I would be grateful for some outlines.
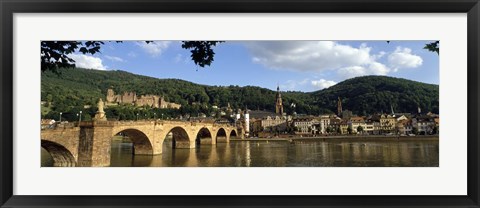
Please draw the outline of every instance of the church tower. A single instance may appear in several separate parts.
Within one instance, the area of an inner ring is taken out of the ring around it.
[[[284,115],[283,114],[283,107],[281,95],[279,90],[279,86],[277,86],[277,92],[276,97],[275,110],[276,114]]]
[[[338,97],[337,108],[338,116],[342,116],[342,102],[340,98],[341,97]]]
[[[249,113],[247,107],[245,107],[244,116],[245,132],[245,136],[247,137],[249,136],[250,126]]]

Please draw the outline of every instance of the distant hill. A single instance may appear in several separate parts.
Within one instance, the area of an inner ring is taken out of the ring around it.
[[[192,102],[210,105],[225,106],[229,103],[234,108],[244,108],[266,110],[273,111],[274,107],[275,91],[255,86],[208,86],[177,79],[160,79],[138,75],[123,71],[105,71],[81,69],[61,69],[56,73],[48,71],[41,74],[41,93],[43,101],[52,101],[57,111],[66,111],[73,106],[94,105],[99,97],[105,99],[106,91],[111,86],[117,94],[126,91],[136,91],[137,95],[154,94],[165,96],[166,100],[184,105],[191,104]],[[348,109],[357,114],[380,112],[390,112],[390,104],[396,112],[416,112],[419,106],[424,112],[429,111],[438,113],[439,93],[439,86],[402,79],[380,76],[368,76],[349,79],[329,88],[319,91],[307,93],[299,92],[281,92],[286,112],[290,114],[294,111],[298,113],[313,114],[336,112],[337,97],[342,98],[344,110]],[[295,102],[295,109],[290,105]]]
[[[342,106],[344,110],[350,110],[359,115],[385,112],[390,113],[392,107],[395,113],[416,113],[419,106],[424,113],[429,111],[438,113],[439,109],[439,86],[437,85],[422,83],[405,79],[382,76],[366,76],[362,77],[358,77],[346,80],[326,89],[311,93],[315,98],[314,105],[324,106],[329,109],[336,110],[338,96],[342,99]]]

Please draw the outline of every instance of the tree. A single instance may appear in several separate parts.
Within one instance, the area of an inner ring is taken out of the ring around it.
[[[436,42],[432,42],[425,45],[424,49],[426,49],[432,52],[437,52],[435,53],[439,54],[439,41],[434,41]]]
[[[55,70],[62,67],[66,68],[70,68],[75,66],[74,62],[76,62],[71,58],[67,55],[78,51],[84,54],[94,54],[100,51],[101,46],[105,43],[102,41],[88,41],[84,42],[78,41],[41,41],[41,71],[51,70]]]
[[[84,41],[86,42],[78,41],[41,41],[41,68],[42,72],[49,70],[55,71],[59,68],[71,68],[75,67],[75,61],[67,55],[77,52],[84,54],[94,54],[98,53],[105,42],[101,41]],[[190,49],[191,57],[195,64],[201,67],[209,66],[213,62],[215,53],[212,48],[222,41],[182,41],[182,48],[186,49]],[[154,41],[144,41],[150,43]],[[117,41],[115,42],[119,43],[122,41]]]
[[[436,126],[435,125],[432,129],[432,134],[438,134],[438,127]]]
[[[341,128],[339,126],[336,130],[336,131],[338,134],[342,134]]]
[[[413,127],[412,129],[412,133],[416,135],[418,134],[418,128],[417,127]]]
[[[215,45],[221,42],[219,41],[183,41],[182,48],[186,49],[190,49],[191,54],[191,58],[197,66],[203,67],[206,65],[208,66],[213,62],[214,58],[214,54],[215,54],[212,48],[212,47],[217,46]]]
[[[347,129],[348,134],[352,134],[352,130],[353,131],[351,127],[349,126]]]
[[[363,130],[364,130],[362,126],[358,126],[357,128],[357,132],[363,132]]]
[[[52,94],[48,94],[46,97],[46,102],[45,107],[50,107],[53,100],[53,98]]]

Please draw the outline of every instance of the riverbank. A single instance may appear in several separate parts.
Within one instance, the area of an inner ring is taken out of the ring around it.
[[[296,141],[337,141],[335,140],[342,141],[439,141],[439,135],[427,135],[421,136],[423,135],[413,136],[396,136],[374,135],[363,135],[347,136],[341,135],[343,136],[329,136],[309,137],[305,137],[283,138],[257,138],[235,139],[230,139],[230,141],[287,141],[291,142]]]

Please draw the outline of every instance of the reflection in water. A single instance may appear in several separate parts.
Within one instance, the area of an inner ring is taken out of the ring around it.
[[[214,145],[201,145],[194,149],[172,149],[172,142],[165,140],[163,148],[163,154],[152,156],[132,154],[132,144],[119,141],[112,141],[111,166],[122,167],[141,166],[164,167],[391,167],[406,166],[439,167],[439,146],[438,141],[298,141],[293,144],[285,141],[270,142],[260,141],[252,141],[221,143]]]

